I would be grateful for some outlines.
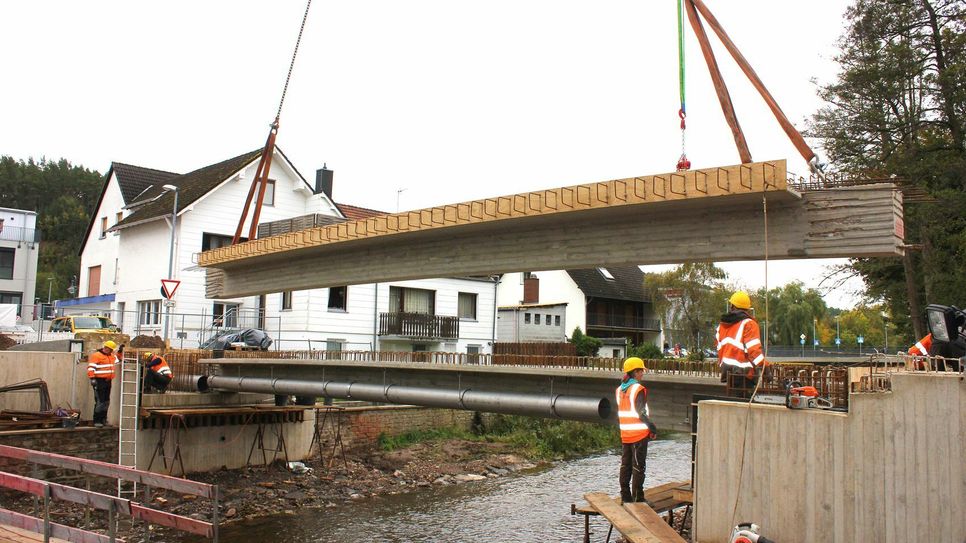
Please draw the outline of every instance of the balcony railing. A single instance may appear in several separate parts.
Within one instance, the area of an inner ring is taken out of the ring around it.
[[[599,314],[589,313],[587,316],[587,323],[588,327],[593,326],[659,331],[660,329],[660,320],[633,316],[617,315]]]
[[[380,313],[379,330],[379,336],[396,336],[420,339],[455,339],[459,337],[459,318],[455,316],[443,316],[414,313]]]
[[[0,240],[7,241],[35,243],[41,241],[41,234],[40,230],[22,227],[6,226],[0,226]]]

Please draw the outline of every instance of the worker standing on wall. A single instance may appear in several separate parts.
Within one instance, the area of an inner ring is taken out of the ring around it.
[[[95,405],[93,415],[94,427],[103,427],[107,421],[107,416],[110,400],[112,383],[115,374],[114,366],[122,358],[124,345],[119,346],[113,341],[108,340],[103,343],[102,348],[92,353],[89,358],[87,371],[95,396]]]
[[[173,374],[166,360],[161,356],[151,352],[147,352],[142,356],[145,364],[144,385],[143,389],[145,393],[150,393],[154,390],[163,395],[173,378]]]
[[[722,316],[716,331],[717,350],[722,382],[728,383],[733,390],[748,391],[740,395],[748,396],[754,388],[759,374],[766,364],[762,348],[759,325],[750,314],[752,305],[749,295],[743,291],[737,291],[729,299],[729,311]]]
[[[647,403],[647,390],[641,383],[645,367],[642,359],[635,357],[625,359],[623,366],[624,375],[621,384],[616,390],[622,449],[619,477],[621,500],[626,503],[644,501],[644,483],[646,468],[647,445],[649,441],[656,438],[657,430],[654,424],[650,421]]]

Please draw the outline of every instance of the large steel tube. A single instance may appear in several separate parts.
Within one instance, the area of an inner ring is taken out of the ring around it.
[[[243,377],[209,376],[191,376],[191,380],[200,392],[219,390],[284,395],[339,398],[398,404],[445,408],[593,422],[606,422],[612,415],[611,401],[605,397],[588,397],[557,394],[535,394],[473,390],[469,388],[447,389],[349,382]]]

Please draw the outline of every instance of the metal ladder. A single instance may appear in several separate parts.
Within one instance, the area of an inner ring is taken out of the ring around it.
[[[120,374],[120,404],[118,438],[118,465],[137,468],[137,455],[139,416],[141,404],[140,384],[141,380],[141,365],[139,361],[139,353],[135,350],[131,353],[125,352],[121,363]],[[117,493],[118,497],[134,499],[137,492],[137,483],[119,479]]]

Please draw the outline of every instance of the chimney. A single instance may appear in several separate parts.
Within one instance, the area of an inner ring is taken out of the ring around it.
[[[524,283],[523,304],[535,304],[539,303],[539,280],[537,276],[532,274],[525,274]]]
[[[332,170],[328,170],[325,164],[324,164],[322,169],[316,170],[316,181],[314,193],[316,194],[323,193],[331,200],[332,199],[333,179],[334,172]]]

